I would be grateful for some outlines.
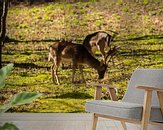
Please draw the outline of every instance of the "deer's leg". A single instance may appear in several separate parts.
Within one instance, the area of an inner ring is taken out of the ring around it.
[[[54,82],[54,63],[51,67],[51,73],[53,84]]]
[[[82,77],[82,82],[86,83],[84,82],[86,82],[83,74],[83,68],[82,67],[84,66],[80,65],[79,66],[79,70]]]
[[[60,84],[57,72],[58,72],[58,68],[61,60],[56,57],[55,56],[54,61],[53,74],[53,83],[54,81],[54,76],[55,74],[56,81],[58,85]]]
[[[56,81],[58,85],[60,84],[57,72],[58,72],[57,69],[58,71],[58,66],[56,66],[54,72],[54,76],[55,74]]]
[[[77,63],[75,58],[73,58],[72,64],[73,62],[72,69],[72,82],[74,83],[75,72],[77,67]]]

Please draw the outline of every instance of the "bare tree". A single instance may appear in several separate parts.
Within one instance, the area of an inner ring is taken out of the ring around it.
[[[2,68],[2,46],[4,45],[6,34],[6,19],[8,10],[8,6],[9,0],[2,0],[2,3],[0,5],[1,5],[0,9],[1,8],[0,10],[2,10],[2,13],[0,13],[1,17],[0,15],[1,21],[0,25],[1,24],[0,30],[1,28],[0,33],[0,68]]]
[[[3,1],[0,1],[0,19],[3,13]],[[1,24],[0,26],[0,31],[1,29]]]

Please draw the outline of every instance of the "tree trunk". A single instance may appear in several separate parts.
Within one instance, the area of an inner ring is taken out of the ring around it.
[[[1,5],[3,6],[2,10],[1,19],[1,23],[0,23],[1,25],[0,30],[1,28],[0,32],[1,30],[0,35],[0,68],[2,68],[2,47],[5,41],[6,33],[6,20],[8,9],[8,4],[9,0],[2,0],[3,4]]]
[[[4,2],[0,1],[0,19],[2,17],[3,11],[3,3]],[[1,24],[0,26],[0,31],[1,29]]]

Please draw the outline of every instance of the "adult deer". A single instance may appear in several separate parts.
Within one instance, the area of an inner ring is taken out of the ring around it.
[[[48,59],[49,61],[52,60],[53,64],[51,68],[52,77],[53,83],[54,81],[54,76],[55,76],[57,84],[59,84],[59,79],[57,73],[58,68],[61,62],[72,62],[72,82],[74,82],[75,71],[76,71],[77,66],[79,66],[79,69],[82,76],[82,80],[85,81],[83,74],[82,64],[86,64],[91,67],[97,70],[99,78],[100,79],[104,78],[104,75],[107,69],[107,65],[99,61],[91,55],[87,49],[82,45],[81,44],[77,44],[70,42],[66,41],[62,41],[55,44],[49,45],[49,57]]]
[[[87,48],[90,53],[94,55],[97,50],[101,52],[102,55],[104,60],[106,60],[106,55],[107,55],[105,51],[108,51],[110,49],[110,45],[113,38],[111,35],[103,31],[100,31],[93,33],[86,36],[84,40],[83,45]]]

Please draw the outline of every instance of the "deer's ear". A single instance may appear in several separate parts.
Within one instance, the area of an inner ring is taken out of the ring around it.
[[[47,47],[48,50],[51,46],[50,43]]]

